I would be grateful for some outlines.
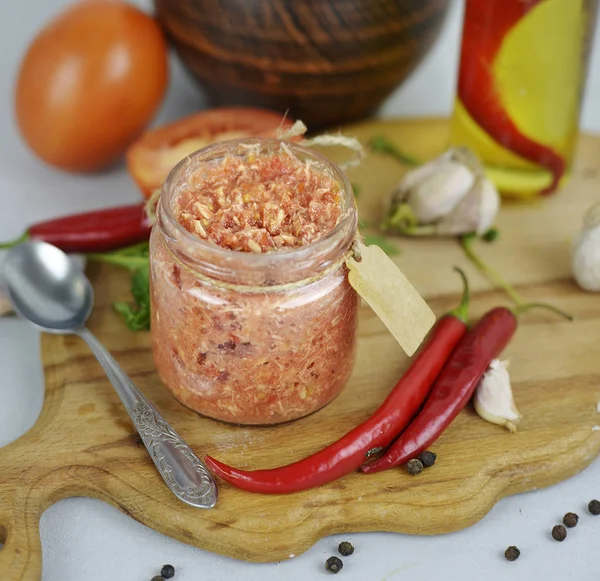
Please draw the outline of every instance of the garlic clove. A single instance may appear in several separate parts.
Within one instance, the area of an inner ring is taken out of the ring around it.
[[[404,174],[400,181],[391,193],[391,204],[396,205],[405,202],[411,190],[433,174],[446,162],[458,159],[455,149],[448,149],[437,157],[416,167],[411,169]]]
[[[434,161],[426,163],[408,171],[403,177],[400,183],[401,189],[407,193],[413,188],[419,185],[423,181],[433,175],[444,162],[434,160]]]
[[[480,381],[476,389],[473,401],[474,409],[480,417],[491,423],[504,426],[514,434],[521,420],[521,416],[516,407],[514,400],[508,372],[508,361],[502,361],[494,359]]]
[[[500,197],[496,188],[492,182],[486,178],[482,178],[481,181],[480,202],[479,209],[479,223],[476,229],[477,234],[481,235],[491,228],[494,224],[500,208]]]
[[[475,177],[472,171],[464,165],[454,161],[438,162],[432,172],[412,187],[408,193],[407,202],[414,213],[419,223],[426,225],[434,223],[448,214],[470,190],[475,182]]]
[[[576,238],[573,244],[571,256],[572,268],[572,273],[578,285],[583,289],[587,291],[596,292],[600,291],[600,224],[583,230]]]
[[[386,204],[398,205],[406,201],[411,190],[417,186],[423,181],[428,178],[436,172],[443,162],[439,159],[435,159],[430,162],[421,165],[408,171],[393,190],[391,194],[391,200],[386,202]]]
[[[455,236],[474,232],[481,234],[488,230],[494,223],[500,208],[500,197],[493,183],[485,177],[478,179],[476,183],[450,213],[437,224],[436,230],[438,234]]]

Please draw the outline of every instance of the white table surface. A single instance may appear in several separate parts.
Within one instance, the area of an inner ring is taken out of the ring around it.
[[[365,533],[324,538],[304,554],[275,564],[250,564],[202,551],[161,536],[100,501],[80,498],[61,501],[46,511],[42,518],[43,581],[150,580],[165,562],[177,567],[176,581],[248,579],[265,581],[285,578],[289,581],[328,578],[323,565],[342,539],[349,539],[356,548],[354,555],[345,559],[339,579],[359,581],[409,579],[420,581],[435,579],[473,581],[576,579],[582,581],[600,578],[600,517],[592,517],[586,510],[588,500],[600,497],[600,459],[579,475],[551,488],[502,499],[483,520],[465,531],[441,536],[423,537],[385,533]],[[139,195],[123,167],[98,177],[73,176],[50,169],[36,160],[22,144],[15,129],[12,110],[12,89],[18,61],[33,34],[67,0],[22,0],[18,2],[2,2],[0,46],[0,240],[14,237],[33,221],[55,215],[138,200]],[[33,425],[41,409],[43,390],[38,333],[23,322],[15,319],[0,319],[0,446],[12,441]],[[438,43],[417,71],[382,107],[381,116],[439,115],[451,112],[463,2],[456,0]],[[199,107],[198,95],[191,82],[175,63],[169,94],[155,123],[181,116]],[[582,129],[600,133],[600,37],[595,44],[581,122]],[[550,537],[550,531],[566,511],[576,511],[582,518],[565,542],[559,544]],[[523,550],[520,560],[510,563],[503,558],[504,549],[513,543]]]

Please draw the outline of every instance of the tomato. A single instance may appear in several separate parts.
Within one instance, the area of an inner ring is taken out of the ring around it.
[[[126,158],[129,171],[146,198],[160,187],[170,171],[179,161],[191,153],[212,143],[226,140],[251,136],[266,137],[274,137],[278,128],[287,129],[293,125],[293,121],[288,118],[284,119],[283,114],[264,109],[231,107],[210,109],[175,121],[144,133],[127,151]]]
[[[168,79],[168,51],[165,39],[156,21],[138,8],[116,0],[89,0],[73,4],[41,30],[28,48],[20,66],[15,90],[15,110],[18,127],[26,143],[46,163],[68,171],[81,172],[97,171],[115,163],[149,123],[163,99]]]

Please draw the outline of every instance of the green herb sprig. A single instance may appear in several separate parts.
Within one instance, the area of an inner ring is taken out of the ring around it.
[[[92,261],[103,262],[124,268],[131,272],[131,288],[132,302],[122,301],[114,302],[112,306],[121,316],[129,329],[133,331],[150,330],[150,298],[149,275],[149,248],[147,242],[138,244],[111,252],[105,253],[88,254],[87,258]]]

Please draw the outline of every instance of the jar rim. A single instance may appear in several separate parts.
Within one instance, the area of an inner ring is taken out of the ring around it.
[[[171,170],[163,183],[157,209],[158,222],[167,226],[167,231],[174,232],[184,240],[193,248],[199,249],[204,254],[226,262],[235,258],[242,259],[246,268],[258,270],[294,260],[301,260],[315,254],[325,253],[341,239],[346,238],[351,231],[353,237],[358,223],[355,198],[351,184],[343,171],[324,155],[296,142],[282,141],[275,138],[261,137],[248,137],[220,141],[195,151],[178,162]],[[220,150],[224,154],[234,147],[257,144],[268,145],[282,142],[292,151],[313,159],[332,172],[333,176],[339,183],[343,192],[342,205],[342,214],[335,227],[316,240],[300,246],[261,253],[249,252],[225,248],[195,236],[180,224],[173,213],[169,198],[175,190],[175,185],[189,165],[199,158],[205,157],[207,161],[217,158]]]

